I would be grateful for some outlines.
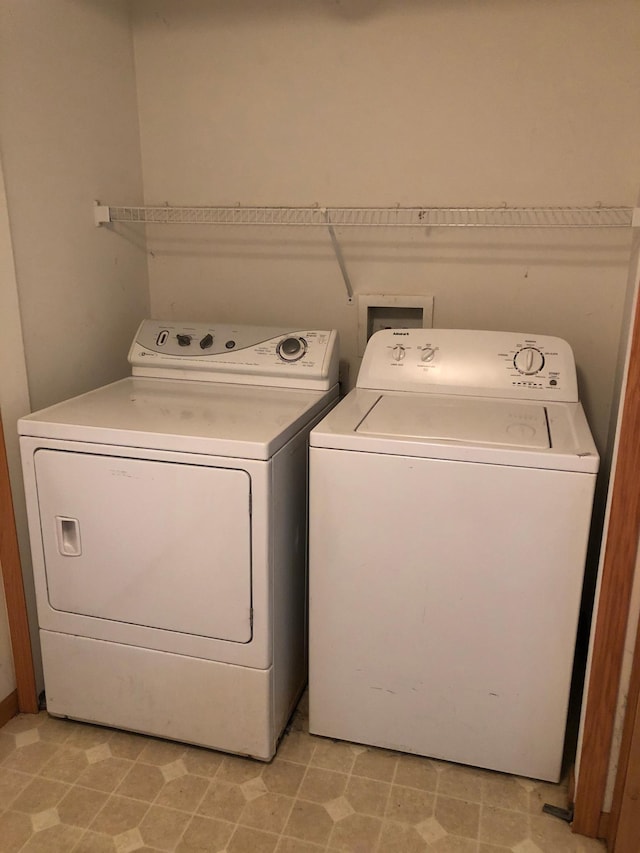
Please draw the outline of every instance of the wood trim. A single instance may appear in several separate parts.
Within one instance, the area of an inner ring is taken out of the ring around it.
[[[640,810],[637,805],[640,798],[640,622],[637,629],[633,663],[629,685],[616,779],[613,796],[610,827],[606,837],[612,850],[622,853],[637,853],[637,840],[640,836]],[[631,846],[631,841],[635,843],[635,848]]]
[[[8,721],[18,714],[19,710],[18,705],[18,697],[17,690],[15,690],[0,702],[0,727],[4,726]]]
[[[607,812],[602,812],[600,816],[599,825],[598,838],[607,839],[610,831],[611,813]]]
[[[640,810],[637,805],[640,798],[640,703],[636,702],[631,714],[633,730],[626,766],[625,780],[621,799],[618,825],[613,827],[615,840],[610,848],[617,853],[637,853],[640,834]]]
[[[19,711],[27,713],[38,713],[38,703],[30,637],[14,514],[2,421],[0,415],[0,557],[15,670]]]
[[[589,686],[586,701],[579,775],[577,784],[573,828],[574,832],[593,837],[597,837],[606,787],[624,648],[640,527],[640,440],[640,300],[637,300],[632,330],[626,392],[620,426],[619,440],[603,564],[592,656]]]

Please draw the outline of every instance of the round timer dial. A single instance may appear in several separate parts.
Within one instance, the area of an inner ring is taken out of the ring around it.
[[[519,372],[526,375],[533,375],[541,371],[545,363],[545,359],[543,353],[539,350],[533,347],[525,347],[517,352],[514,357],[514,365]]]
[[[303,357],[307,349],[307,343],[302,337],[288,337],[279,342],[276,350],[279,357],[283,360],[289,362],[297,361]]]

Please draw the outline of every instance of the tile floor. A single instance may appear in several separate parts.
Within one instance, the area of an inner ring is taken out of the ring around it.
[[[322,851],[352,851],[358,853],[600,853],[606,849],[601,843],[573,835],[565,823],[540,811],[544,802],[566,806],[566,788],[421,758],[309,736],[304,698],[271,764],[146,737],[49,717],[46,713],[16,717],[0,730],[0,852],[7,853],[129,853],[133,851],[176,851],[182,853],[318,853]]]

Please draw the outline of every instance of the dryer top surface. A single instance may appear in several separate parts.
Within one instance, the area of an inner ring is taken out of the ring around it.
[[[251,459],[268,459],[327,406],[337,395],[337,387],[327,391],[307,390],[137,377],[129,377],[21,418],[18,425],[20,435],[132,447],[167,450]]]

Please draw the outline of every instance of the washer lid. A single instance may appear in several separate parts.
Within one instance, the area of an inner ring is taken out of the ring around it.
[[[388,391],[384,392],[355,388],[325,416],[309,435],[311,447],[379,454],[395,455],[591,473],[597,473],[599,457],[580,403],[523,402],[506,399]]]
[[[337,389],[321,391],[134,377],[129,377],[22,418],[18,424],[20,435],[122,446],[207,454],[246,459],[266,460],[315,417],[337,396]]]
[[[383,395],[356,429],[357,433],[382,436],[449,441],[488,445],[510,446],[514,448],[550,449],[550,441],[545,406],[534,403],[520,403],[508,400],[494,400],[448,397],[429,397],[425,395],[412,395],[407,398]]]

